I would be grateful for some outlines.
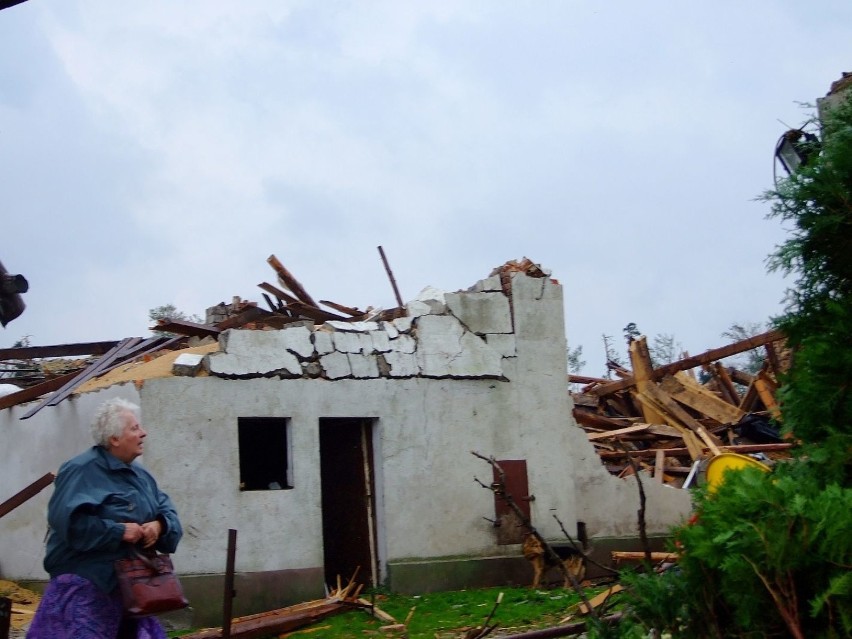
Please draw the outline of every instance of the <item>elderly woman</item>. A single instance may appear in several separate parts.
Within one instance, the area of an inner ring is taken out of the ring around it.
[[[97,412],[91,428],[96,445],[62,465],[55,479],[55,489],[48,506],[49,533],[44,566],[51,578],[27,635],[27,639],[165,639],[165,632],[156,618],[124,619],[114,566],[117,559],[132,555],[134,545],[169,553],[174,552],[182,535],[182,529],[171,500],[158,487],[152,475],[133,461],[143,453],[146,432],[138,420],[139,407],[120,398],[103,403]]]

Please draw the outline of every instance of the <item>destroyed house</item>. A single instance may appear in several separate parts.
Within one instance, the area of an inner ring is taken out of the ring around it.
[[[636,483],[611,476],[573,416],[567,380],[562,286],[534,263],[527,260],[505,264],[468,289],[447,294],[430,288],[392,312],[323,313],[292,279],[279,277],[295,296],[267,284],[271,312],[250,307],[252,321],[230,322],[183,327],[185,334],[215,338],[172,350],[175,338],[159,338],[158,350],[118,365],[105,354],[89,368],[102,364],[85,382],[27,402],[0,406],[0,473],[5,499],[92,444],[87,427],[97,405],[115,395],[139,404],[148,434],[143,462],[177,506],[186,534],[173,558],[196,615],[195,624],[219,620],[229,530],[237,530],[235,615],[255,612],[321,596],[325,585],[357,575],[359,581],[409,593],[531,581],[531,569],[521,556],[522,527],[489,486],[497,477],[490,466],[472,452],[497,460],[506,473],[505,484],[543,538],[564,543],[564,531],[587,538],[591,549],[636,548],[638,495]],[[0,577],[32,584],[47,580],[42,565],[48,487],[0,516]],[[645,517],[648,534],[661,537],[690,511],[689,492],[643,480],[647,499]],[[123,349],[142,348],[139,340],[114,346],[113,357]]]

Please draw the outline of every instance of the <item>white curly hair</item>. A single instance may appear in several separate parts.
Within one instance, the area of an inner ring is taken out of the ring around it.
[[[121,398],[113,398],[102,403],[96,412],[90,430],[95,444],[108,449],[110,437],[120,436],[124,427],[123,414],[130,413],[138,417],[140,409],[138,405]]]

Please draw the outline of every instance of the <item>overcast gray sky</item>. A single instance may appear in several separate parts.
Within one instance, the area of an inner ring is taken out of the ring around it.
[[[450,291],[465,289],[508,260],[530,257],[564,284],[568,344],[583,347],[587,375],[604,373],[603,333],[621,343],[622,327],[633,321],[646,335],[671,334],[692,354],[726,343],[720,334],[733,322],[762,322],[781,311],[786,280],[766,272],[765,258],[788,234],[755,197],[772,185],[773,149],[778,136],[810,115],[799,103],[812,102],[851,66],[852,2],[783,0],[693,2],[491,1],[415,2],[30,0],[0,13],[0,262],[30,280],[26,312],[0,332],[0,348],[28,335],[34,346],[148,335],[148,309],[170,303],[191,315],[236,295],[263,303],[258,283],[276,279],[265,258],[275,253],[314,297],[363,308],[396,305],[376,246],[383,246],[406,301],[428,285]]]

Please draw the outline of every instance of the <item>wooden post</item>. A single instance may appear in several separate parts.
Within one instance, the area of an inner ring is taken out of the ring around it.
[[[652,377],[653,368],[645,337],[643,336],[638,339],[632,341],[629,346],[629,354],[633,369],[633,373],[637,390],[641,393],[654,384]],[[645,403],[640,404],[645,423],[665,423],[665,417],[657,410],[652,406]]]
[[[387,274],[390,280],[396,299],[399,308],[403,308],[404,304],[400,294],[394,277],[384,252],[382,246],[377,247],[384,265]]]
[[[234,588],[235,555],[237,531],[234,529],[229,529],[225,578],[223,604],[223,614],[222,639],[229,639],[231,628],[233,599],[236,595]]]
[[[663,483],[664,468],[665,462],[665,451],[662,449],[658,449],[656,454],[655,463],[654,477],[658,483]]]

